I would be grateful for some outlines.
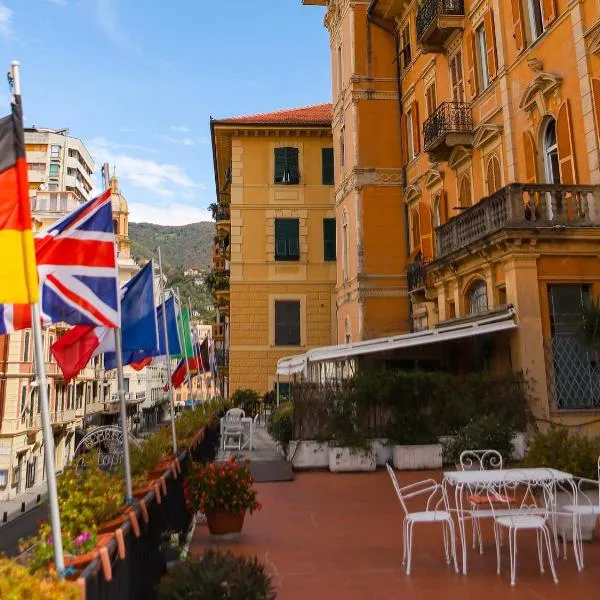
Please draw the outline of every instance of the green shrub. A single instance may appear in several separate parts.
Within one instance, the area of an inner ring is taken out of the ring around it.
[[[184,598],[191,600],[274,600],[276,595],[270,576],[266,574],[264,566],[255,558],[237,556],[230,552],[225,554],[211,549],[206,551],[200,559],[191,559],[181,562],[167,575],[160,581],[158,597],[162,600],[179,600]]]
[[[600,296],[593,299],[588,299],[584,304],[582,308],[581,317],[580,330],[585,343],[595,348],[600,349]]]
[[[502,456],[504,461],[510,461],[513,452],[512,439],[514,435],[514,431],[511,426],[505,423],[500,423],[493,417],[483,417],[469,423],[460,429],[454,440],[444,445],[444,456],[450,463],[458,464],[462,451],[469,450],[497,450]]]
[[[274,440],[278,442],[286,454],[290,442],[293,438],[293,406],[291,402],[282,405],[272,412],[267,428],[268,432]]]
[[[552,427],[545,433],[537,433],[530,442],[524,464],[530,467],[550,467],[582,477],[596,480],[598,476],[597,466],[600,453],[600,437],[590,438],[576,434],[569,434],[567,428]]]
[[[254,417],[258,411],[259,405],[259,394],[255,391],[251,389],[237,389],[232,395],[230,399],[231,403],[234,407],[242,408],[248,416]]]

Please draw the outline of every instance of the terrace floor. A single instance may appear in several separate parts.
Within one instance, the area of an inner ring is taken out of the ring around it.
[[[206,526],[197,526],[190,549],[192,555],[214,546],[241,554],[255,555],[265,563],[278,589],[277,600],[388,600],[403,598],[423,600],[444,598],[525,599],[588,599],[597,597],[600,584],[600,539],[584,545],[585,569],[578,574],[570,545],[568,560],[556,559],[559,583],[553,584],[547,563],[544,576],[539,571],[535,539],[526,532],[520,534],[518,547],[517,586],[510,587],[508,547],[503,548],[501,576],[496,575],[495,554],[491,527],[482,526],[486,547],[484,555],[468,549],[468,576],[458,575],[444,561],[441,526],[436,524],[415,525],[412,574],[407,577],[402,566],[401,509],[388,476],[384,469],[372,474],[335,474],[327,472],[298,473],[294,482],[256,484],[263,510],[247,517],[240,541],[236,543],[211,542]],[[441,480],[441,472],[399,472],[400,485],[430,477]]]

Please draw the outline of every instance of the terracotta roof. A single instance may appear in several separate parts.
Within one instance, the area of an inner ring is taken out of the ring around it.
[[[332,118],[332,103],[321,104],[277,111],[273,112],[227,118],[215,120],[214,123],[227,124],[270,125],[330,125]]]

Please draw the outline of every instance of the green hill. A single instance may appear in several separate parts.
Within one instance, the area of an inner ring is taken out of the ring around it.
[[[156,247],[160,245],[165,268],[174,267],[186,269],[195,268],[203,270],[211,267],[212,240],[215,234],[214,222],[199,222],[181,226],[165,226],[147,223],[129,223],[129,236],[132,242],[132,254],[135,259],[150,259]]]

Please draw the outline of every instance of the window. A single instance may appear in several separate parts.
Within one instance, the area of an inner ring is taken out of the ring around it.
[[[531,39],[532,42],[536,40],[544,31],[544,26],[542,12],[541,0],[526,0],[529,20],[529,24]]]
[[[486,175],[486,179],[488,194],[492,194],[501,188],[501,177],[500,162],[496,155],[492,155],[487,163]]]
[[[337,49],[337,67],[338,89],[338,94],[341,94],[343,89],[343,74],[342,51],[342,46],[340,45]]]
[[[52,145],[51,148],[51,158],[60,158],[60,154],[61,148],[59,145]]]
[[[459,206],[464,209],[469,207],[472,205],[471,192],[471,185],[469,176],[465,175],[460,181],[459,192]]]
[[[289,300],[281,301],[275,301],[275,346],[296,346],[300,345],[300,301],[294,300]]]
[[[483,281],[477,281],[470,289],[468,296],[468,308],[470,314],[475,314],[487,311],[488,307],[487,294],[487,284]]]
[[[49,167],[49,175],[52,177],[58,177],[60,168],[58,164],[50,164]]]
[[[581,311],[584,304],[589,298],[590,294],[590,287],[587,285],[573,285],[566,284],[562,285],[549,285],[550,317],[551,332],[552,336],[561,335],[577,335],[579,331],[579,325],[581,321]]]
[[[414,139],[414,134],[413,111],[412,107],[407,111],[406,118],[406,141],[407,155],[408,161],[412,160],[415,156]]]
[[[21,400],[20,415],[22,418],[25,414],[27,405],[27,387],[23,385],[21,392]]]
[[[464,85],[462,59],[462,52],[458,51],[450,60],[450,72],[452,91],[452,97],[455,102],[464,102],[465,100]]]
[[[345,319],[345,323],[344,325],[345,329],[345,333],[344,340],[346,344],[350,344],[351,342],[351,331],[350,318],[347,316]]]
[[[429,116],[434,113],[437,107],[436,90],[435,82],[427,87],[425,94],[426,98],[426,102],[427,116]]]
[[[299,260],[300,256],[299,245],[299,219],[275,219],[275,260],[284,261],[290,261]]]
[[[434,217],[435,221],[433,226],[438,227],[442,224],[441,203],[442,202],[440,193],[433,198]]]
[[[299,152],[298,148],[292,147],[275,148],[275,172],[274,180],[276,184],[299,184]]]
[[[349,280],[349,255],[348,232],[348,218],[346,208],[343,209],[342,226],[342,269],[343,281],[346,282]]]
[[[546,126],[544,134],[544,156],[546,183],[557,184],[561,183],[560,176],[560,170],[558,149],[556,129],[556,122],[554,119],[550,119]]]
[[[334,185],[334,157],[333,148],[322,148],[322,185]]]
[[[412,57],[411,53],[410,30],[408,22],[402,30],[400,36],[400,63],[403,70],[407,68],[411,61]]]
[[[28,169],[31,171],[40,172],[44,172],[46,167],[45,163],[28,163]]]
[[[413,209],[411,213],[412,239],[412,247],[413,251],[419,248],[421,239],[420,225],[419,214],[417,209]]]
[[[53,356],[51,350],[51,348],[54,342],[54,336],[50,335],[49,337],[48,344],[48,362],[52,362]]]
[[[345,161],[345,126],[342,126],[340,130],[340,167],[344,167]]]
[[[336,222],[335,218],[325,218],[323,221],[324,254],[324,261],[336,261]]]
[[[479,91],[483,91],[489,86],[490,80],[489,76],[488,51],[484,24],[481,24],[475,31],[475,35],[477,67],[477,80],[479,84]]]
[[[23,361],[29,361],[29,354],[30,338],[31,334],[29,330],[26,330],[24,334],[23,353]]]
[[[31,460],[27,461],[26,470],[26,477],[25,488],[30,488],[34,486],[37,467],[37,456],[33,456]]]
[[[412,331],[415,332],[423,331],[428,329],[428,317],[427,312],[426,314],[418,316],[413,317],[413,326]]]

